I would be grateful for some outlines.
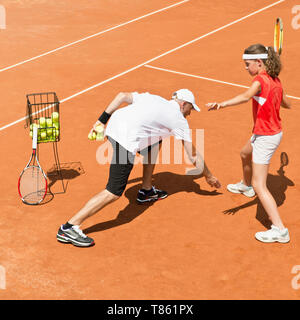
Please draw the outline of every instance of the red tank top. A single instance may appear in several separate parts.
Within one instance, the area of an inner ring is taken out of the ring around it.
[[[260,135],[273,135],[278,133],[282,131],[281,120],[279,113],[281,101],[282,101],[283,91],[281,83],[279,78],[273,78],[264,71],[255,77],[253,81],[259,81],[261,86],[261,90],[259,94],[253,97],[253,116],[254,122],[253,133]]]

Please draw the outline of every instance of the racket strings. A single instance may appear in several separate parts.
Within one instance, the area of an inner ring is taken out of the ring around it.
[[[34,204],[38,203],[42,201],[44,197],[46,192],[47,186],[46,180],[40,168],[36,166],[31,166],[25,170],[22,175],[20,179],[19,188],[23,201],[30,204]]]

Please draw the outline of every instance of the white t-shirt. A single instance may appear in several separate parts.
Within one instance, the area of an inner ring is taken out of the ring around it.
[[[105,135],[109,136],[116,141],[126,149],[134,154],[139,151],[151,145],[168,136],[173,135],[177,139],[183,140],[191,142],[190,129],[187,121],[181,112],[179,104],[173,100],[167,100],[159,96],[147,93],[142,93],[132,92],[133,100],[132,104],[117,110],[113,113],[108,123],[105,131]]]

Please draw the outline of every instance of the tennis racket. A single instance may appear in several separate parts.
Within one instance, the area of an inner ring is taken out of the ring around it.
[[[33,129],[32,146],[32,152],[31,157],[29,161],[24,169],[20,175],[18,183],[18,191],[21,198],[24,203],[31,205],[35,205],[41,203],[45,197],[47,190],[47,178],[39,163],[36,151],[37,145],[38,132],[38,128],[34,127]]]
[[[274,48],[275,52],[277,52],[280,56],[282,52],[283,40],[283,23],[281,18],[277,18],[276,21],[274,31]]]

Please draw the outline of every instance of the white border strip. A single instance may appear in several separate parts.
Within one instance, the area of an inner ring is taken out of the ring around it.
[[[149,65],[145,65],[143,66],[149,68],[153,69],[170,73],[177,74],[189,77],[197,78],[200,79],[214,82],[227,85],[244,88],[248,89],[250,87],[248,86],[242,85],[234,83],[223,81],[211,78],[201,76],[185,73],[172,70],[158,67],[153,66]],[[285,95],[288,97],[292,99],[300,100],[300,97],[291,96],[289,95]]]
[[[182,1],[174,4],[158,10],[152,12],[139,17],[126,22],[107,29],[94,34],[78,40],[62,46],[44,53],[39,55],[23,61],[7,67],[0,69],[0,73],[16,67],[32,61],[36,60],[40,58],[56,52],[66,48],[82,42],[87,40],[98,36],[108,32],[119,28],[134,22],[138,21],[155,14],[161,12],[190,1],[191,0],[184,0]]]
[[[256,11],[241,18],[214,30],[193,40],[166,52],[160,55],[146,61],[121,73],[109,78],[90,87],[79,92],[60,101],[62,103],[67,101],[80,95],[98,87],[104,84],[122,76],[137,69],[150,63],[160,58],[178,50],[191,44],[199,40],[217,32],[248,18],[269,8],[281,3],[286,0],[280,0],[270,5]],[[0,128],[0,132],[1,131],[20,122],[24,121],[28,117],[24,117]]]

